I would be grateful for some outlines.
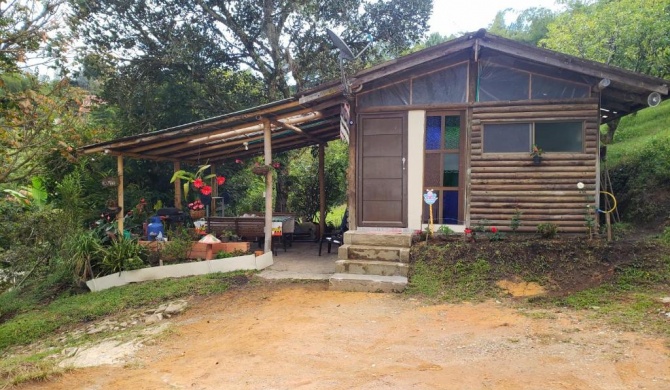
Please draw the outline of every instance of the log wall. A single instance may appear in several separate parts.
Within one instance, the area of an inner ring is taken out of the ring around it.
[[[558,225],[560,232],[586,232],[586,204],[591,205],[593,211],[596,199],[599,112],[598,101],[581,99],[571,104],[564,102],[558,104],[526,102],[510,106],[509,102],[482,103],[474,106],[471,112],[469,207],[470,226],[476,226],[479,220],[488,219],[490,226],[495,226],[507,232],[513,215],[517,210],[522,211],[520,231],[535,232],[538,224],[548,222]],[[581,120],[585,122],[584,153],[544,153],[542,163],[535,166],[528,153],[482,153],[482,128],[487,123],[531,122],[552,120],[561,121]],[[576,184],[581,181],[585,184],[584,193],[578,190]]]

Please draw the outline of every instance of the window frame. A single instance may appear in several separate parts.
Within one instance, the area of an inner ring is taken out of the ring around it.
[[[530,153],[532,148],[536,143],[536,139],[535,128],[537,123],[550,123],[554,124],[569,123],[581,123],[581,151],[545,151],[544,154],[581,154],[585,153],[586,135],[586,121],[583,119],[561,120],[539,120],[507,122],[490,121],[490,122],[482,122],[482,129],[481,154],[494,155],[498,154],[507,155],[517,155]],[[492,151],[485,151],[486,125],[500,125],[502,124],[520,124],[529,125],[530,129],[529,134],[530,140],[529,141],[530,148],[526,151],[518,151],[508,152]],[[543,148],[542,144],[537,146]]]

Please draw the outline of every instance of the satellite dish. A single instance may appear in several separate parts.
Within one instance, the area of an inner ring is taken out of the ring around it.
[[[325,29],[330,39],[334,44],[340,51],[339,55],[341,59],[352,60],[356,58],[351,50],[341,38],[335,33],[329,29]]]
[[[344,60],[352,61],[358,58],[372,43],[372,39],[371,35],[368,35],[368,44],[356,55],[354,55],[350,48],[346,44],[339,36],[330,29],[325,29],[330,39],[339,50],[339,62],[341,73],[342,83],[344,90],[344,94],[348,96],[351,94],[351,88],[346,78],[344,66]]]
[[[650,107],[655,107],[659,105],[662,99],[661,100],[661,95],[657,92],[651,92],[648,97],[647,102]]]

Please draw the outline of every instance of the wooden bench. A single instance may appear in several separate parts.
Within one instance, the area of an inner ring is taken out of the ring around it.
[[[220,217],[212,216],[207,219],[207,232],[219,237],[225,230],[233,231],[238,237],[249,240],[258,240],[259,247],[262,245],[265,234],[265,217]],[[272,241],[272,251],[276,254],[274,247],[274,238]],[[284,243],[284,251],[286,251],[286,240]]]

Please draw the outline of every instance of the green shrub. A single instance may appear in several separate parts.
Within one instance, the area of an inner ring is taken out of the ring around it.
[[[555,224],[547,222],[548,223],[542,223],[538,225],[537,226],[537,231],[539,235],[543,238],[548,239],[553,238],[557,235],[558,231],[558,226]]]
[[[111,274],[122,271],[143,268],[145,264],[142,257],[146,257],[144,247],[140,246],[135,240],[122,238],[112,241],[111,246],[103,248],[103,253],[101,261],[101,267],[105,275]]]
[[[437,230],[438,233],[446,235],[454,234],[454,232],[449,226],[445,225],[441,225]]]

